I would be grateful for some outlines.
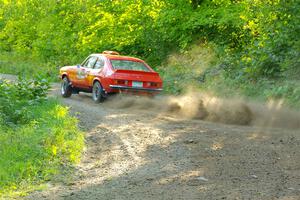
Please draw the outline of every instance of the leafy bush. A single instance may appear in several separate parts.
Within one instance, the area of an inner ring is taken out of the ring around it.
[[[82,134],[77,127],[77,120],[68,114],[68,108],[61,106],[55,99],[47,99],[46,95],[49,87],[49,82],[44,79],[35,79],[33,80],[20,80],[14,83],[10,82],[0,81],[0,87],[1,91],[0,96],[0,183],[0,196],[5,196],[18,189],[22,188],[27,188],[32,185],[35,185],[45,180],[49,180],[53,175],[58,173],[62,167],[79,161],[84,139]]]
[[[49,88],[49,83],[46,79],[42,79],[26,80],[19,79],[19,81],[13,83],[0,80],[0,91],[1,89],[0,98],[0,115],[5,125],[15,125],[28,123],[33,117],[31,111],[28,109],[42,102],[46,99],[47,92]]]

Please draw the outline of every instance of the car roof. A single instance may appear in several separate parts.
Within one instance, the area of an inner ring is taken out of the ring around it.
[[[116,55],[106,54],[99,54],[95,53],[97,54],[91,54],[91,56],[103,56],[109,59],[116,60],[127,60],[139,62],[144,62],[144,61],[138,58],[127,56]]]

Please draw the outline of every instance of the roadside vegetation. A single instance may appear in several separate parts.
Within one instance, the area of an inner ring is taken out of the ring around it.
[[[163,0],[146,1],[142,0],[132,1],[127,0],[119,1],[94,1],[66,0],[62,1],[52,0],[46,1],[36,0],[31,1],[23,0],[19,1],[0,1],[0,50],[1,54],[0,73],[43,73],[54,77],[57,73],[57,67],[68,64],[76,64],[83,60],[88,54],[105,50],[115,50],[127,55],[139,56],[148,61],[154,68],[158,66],[166,81],[167,92],[179,94],[182,90],[181,85],[200,80],[202,89],[208,89],[222,95],[219,91],[226,91],[225,95],[229,95],[233,92],[248,96],[265,100],[271,98],[281,98],[286,99],[286,104],[299,106],[299,60],[300,44],[299,40],[300,2],[296,0],[270,0],[266,1],[246,0]],[[192,48],[200,48],[213,54],[214,60],[209,64],[201,65],[212,58],[192,55],[193,59],[200,60],[177,60],[175,64],[166,61],[170,55],[185,55],[199,51],[193,52]],[[191,74],[189,68],[205,69],[201,73]],[[184,78],[179,82],[172,82],[175,74]]]
[[[47,92],[49,88],[49,82],[42,78],[38,78],[33,80],[21,80],[14,82],[0,81],[0,183],[0,197],[4,198],[10,196],[26,194],[26,192],[37,187],[46,180],[50,180],[62,170],[71,166],[71,164],[79,161],[81,152],[83,147],[83,136],[77,127],[77,122],[75,118],[69,116],[67,108],[60,105],[55,99],[47,99]]]

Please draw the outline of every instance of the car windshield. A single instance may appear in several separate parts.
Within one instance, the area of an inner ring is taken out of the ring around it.
[[[114,69],[132,70],[139,71],[144,71],[148,72],[151,70],[141,62],[138,62],[126,60],[111,60],[112,65]]]

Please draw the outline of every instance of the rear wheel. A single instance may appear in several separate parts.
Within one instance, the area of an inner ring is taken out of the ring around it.
[[[70,84],[70,82],[67,77],[65,77],[62,79],[61,88],[61,95],[65,98],[70,97],[72,94],[72,88]]]
[[[99,103],[104,101],[105,99],[102,86],[101,85],[97,80],[93,85],[92,93],[92,97],[95,103]]]

